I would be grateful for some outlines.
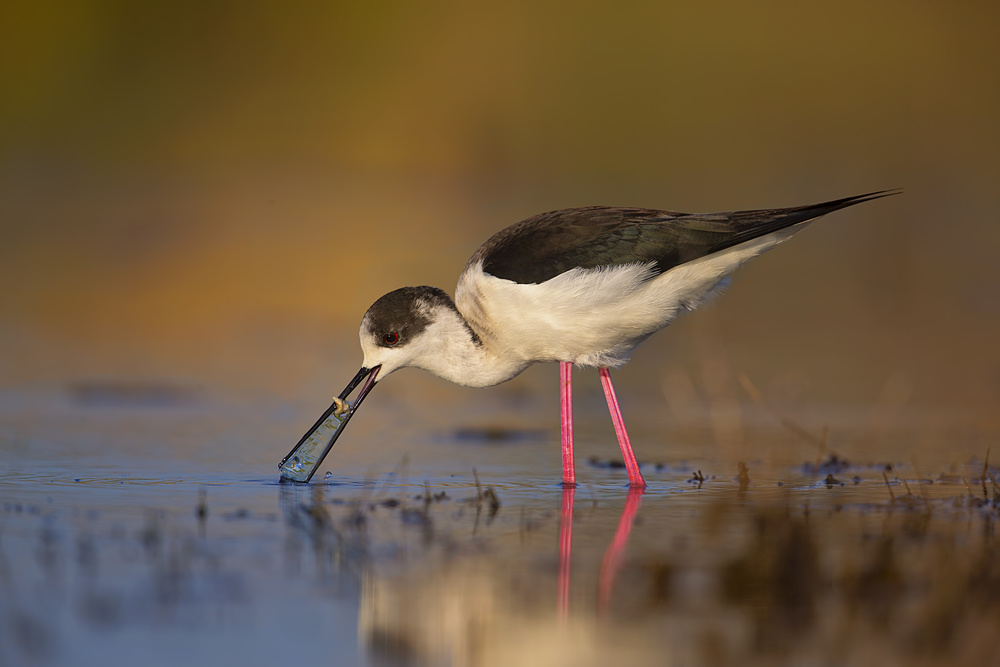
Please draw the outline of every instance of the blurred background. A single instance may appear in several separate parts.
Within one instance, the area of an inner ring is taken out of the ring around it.
[[[302,656],[351,662],[355,654],[473,646],[597,664],[600,645],[684,661],[747,664],[756,626],[795,640],[814,663],[859,654],[866,665],[935,660],[928,647],[983,663],[995,654],[996,518],[996,467],[1000,421],[1000,2],[906,0],[634,2],[349,2],[9,0],[0,7],[0,664],[110,664],[134,653],[143,663],[196,664],[207,656]],[[612,429],[594,371],[575,374],[578,473],[570,644],[545,643],[569,554],[557,537],[575,502],[558,488],[557,370],[539,365],[500,387],[472,391],[409,369],[380,384],[309,488],[277,487],[275,465],[362,363],[356,329],[369,304],[403,284],[453,287],[469,255],[494,232],[544,210],[602,204],[707,212],[802,205],[892,188],[904,194],[836,212],[739,271],[726,295],[647,340],[614,378],[649,488],[630,540],[611,625],[593,611],[608,547],[631,523]],[[495,523],[480,522],[481,482],[503,502]],[[409,580],[385,578],[397,568],[412,567]]]
[[[875,2],[422,3],[122,2],[4,2],[0,14],[0,381],[8,389],[145,378],[243,395],[253,391],[322,408],[361,364],[356,330],[365,308],[381,294],[401,285],[436,284],[451,292],[467,258],[491,233],[540,211],[598,203],[701,212],[800,205],[887,188],[904,188],[905,194],[836,213],[739,272],[728,295],[645,343],[622,373],[621,391],[680,408],[716,394],[746,398],[737,378],[743,373],[775,405],[885,405],[944,415],[981,431],[996,433],[1000,375],[998,278],[1000,151],[1000,10],[995,3]],[[532,369],[501,391],[554,395],[555,367]],[[425,374],[406,370],[407,382],[384,383],[400,395],[430,388],[446,397],[460,394]]]

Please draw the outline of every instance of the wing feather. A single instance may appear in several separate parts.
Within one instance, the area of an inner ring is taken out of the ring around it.
[[[654,276],[686,263],[781,229],[808,221],[837,210],[863,202],[897,193],[899,191],[882,191],[806,206],[707,214],[691,214],[662,210],[610,207],[586,207],[547,212],[522,221],[495,234],[470,259],[469,266],[483,261],[483,271],[496,277],[524,284],[541,283],[574,268],[586,269],[635,263],[652,263]]]

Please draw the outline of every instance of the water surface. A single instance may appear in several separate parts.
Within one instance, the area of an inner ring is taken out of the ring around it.
[[[744,407],[735,441],[715,414],[666,428],[664,414],[631,406],[633,437],[650,488],[632,493],[598,397],[578,396],[578,488],[568,491],[559,485],[558,435],[547,405],[494,406],[474,392],[454,410],[454,422],[372,398],[310,485],[279,484],[276,464],[313,418],[308,408],[274,400],[239,401],[215,393],[78,387],[4,393],[0,498],[0,664],[265,664],[292,659],[330,664],[583,665],[629,660],[634,664],[946,664],[958,657],[986,663],[1000,646],[995,630],[1000,604],[1000,568],[995,535],[997,475],[975,433],[902,421],[874,435],[868,422],[841,414],[829,433],[784,425],[766,413]]]

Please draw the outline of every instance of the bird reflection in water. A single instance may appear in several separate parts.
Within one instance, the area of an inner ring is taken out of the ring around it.
[[[602,559],[598,581],[598,611],[603,614],[607,610],[613,590],[615,578],[622,565],[628,539],[645,490],[644,488],[630,487],[618,524],[616,532]],[[561,622],[567,621],[569,617],[569,609],[572,553],[572,532],[575,486],[567,486],[563,489],[562,498],[559,547],[558,592],[558,615]]]

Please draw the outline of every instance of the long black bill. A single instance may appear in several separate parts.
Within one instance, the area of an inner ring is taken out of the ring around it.
[[[355,402],[349,406],[346,412],[338,414],[338,401],[334,402],[295,446],[281,461],[278,466],[281,476],[281,481],[308,483],[331,449],[350,419],[374,385],[381,365],[370,368],[362,367],[339,396],[339,402],[347,401],[348,397],[361,382],[367,378]]]

